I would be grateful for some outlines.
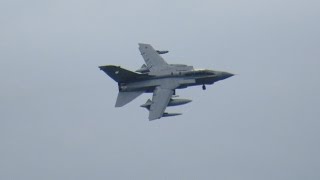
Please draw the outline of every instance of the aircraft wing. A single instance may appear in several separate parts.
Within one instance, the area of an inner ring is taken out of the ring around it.
[[[141,55],[142,55],[145,62],[147,66],[150,71],[154,71],[159,67],[163,66],[167,66],[168,64],[156,51],[150,44],[147,44],[139,43],[139,48]]]
[[[152,103],[150,107],[149,114],[149,120],[153,120],[158,119],[162,117],[165,110],[173,94],[174,90],[173,89],[169,89],[161,88],[160,86],[155,88],[153,95],[152,102]]]

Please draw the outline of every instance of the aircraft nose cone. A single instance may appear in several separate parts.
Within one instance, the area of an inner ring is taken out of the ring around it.
[[[234,74],[226,72],[222,72],[221,77],[221,79],[224,79],[234,76]]]
[[[226,72],[226,77],[228,78],[234,76],[234,74]]]

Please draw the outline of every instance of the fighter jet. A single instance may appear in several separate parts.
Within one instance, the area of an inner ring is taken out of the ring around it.
[[[195,69],[191,66],[180,64],[169,64],[164,60],[160,54],[168,53],[168,51],[155,50],[150,44],[139,43],[139,50],[145,62],[142,67],[134,72],[125,69],[118,66],[111,65],[99,66],[100,70],[104,71],[109,76],[118,83],[118,87],[119,91],[115,106],[116,107],[121,107],[129,103],[143,93],[153,93],[152,100],[148,99],[146,103],[140,106],[149,110],[149,120],[155,120],[164,117],[181,115],[181,113],[169,113],[165,112],[166,106],[173,106],[182,105],[191,102],[191,100],[185,99],[177,99],[176,89],[186,88],[190,86],[202,86],[202,90],[206,90],[206,85],[210,85],[216,82],[233,76],[234,74],[226,72],[203,69]]]

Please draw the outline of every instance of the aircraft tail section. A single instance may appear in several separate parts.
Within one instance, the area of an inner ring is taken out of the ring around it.
[[[119,83],[124,82],[128,82],[136,80],[145,76],[146,75],[136,73],[122,68],[119,66],[108,65],[106,66],[102,66],[98,67],[114,80]]]
[[[143,93],[145,92],[143,91],[135,91],[131,92],[119,92],[115,106],[116,107],[121,107],[127,104],[139,96]]]

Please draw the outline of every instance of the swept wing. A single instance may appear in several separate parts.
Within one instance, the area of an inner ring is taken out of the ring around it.
[[[164,67],[168,66],[168,64],[159,54],[150,44],[147,44],[139,43],[139,48],[141,55],[142,55],[145,62],[147,66],[147,68],[151,71],[149,72],[156,71],[163,68]]]
[[[158,119],[162,117],[167,106],[173,94],[174,90],[172,89],[163,88],[159,86],[154,90],[152,101],[149,112],[149,120],[153,120]]]

